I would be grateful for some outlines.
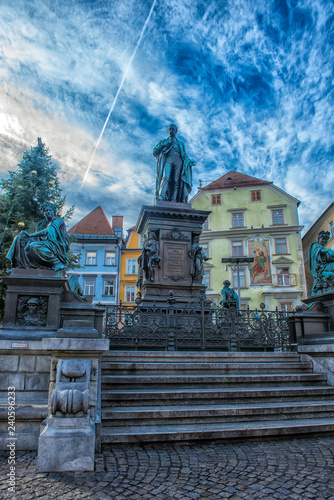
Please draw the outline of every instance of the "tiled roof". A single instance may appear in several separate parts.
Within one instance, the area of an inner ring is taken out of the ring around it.
[[[273,183],[268,181],[262,180],[234,171],[230,171],[225,174],[221,177],[200,189],[202,190],[225,189],[236,187],[240,187],[255,186],[273,184]]]
[[[106,215],[101,206],[99,206],[91,212],[76,224],[67,232],[72,233],[91,235],[113,235],[114,232],[108,220]]]

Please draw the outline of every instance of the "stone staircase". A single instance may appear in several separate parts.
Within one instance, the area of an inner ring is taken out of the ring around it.
[[[108,351],[102,358],[102,422],[101,441],[104,448],[114,443],[132,442],[181,441],[205,439],[228,439],[250,437],[293,435],[308,433],[334,432],[334,387],[326,385],[326,377],[322,374],[313,373],[311,362],[301,362],[298,353],[260,352],[150,352]]]

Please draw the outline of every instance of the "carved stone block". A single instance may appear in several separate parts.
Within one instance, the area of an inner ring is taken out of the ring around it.
[[[38,464],[40,471],[55,471],[94,470],[95,434],[95,408],[97,403],[98,359],[59,359],[53,358],[51,364],[48,416],[45,427],[40,436],[39,443]]]

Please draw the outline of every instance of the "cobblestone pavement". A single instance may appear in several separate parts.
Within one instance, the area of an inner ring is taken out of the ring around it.
[[[16,494],[9,493],[7,480],[8,468],[7,458],[2,454],[0,461],[0,499],[11,499],[69,500],[84,499],[101,500],[174,499],[253,499],[329,499],[334,500],[334,437],[319,437],[278,441],[244,442],[224,444],[190,444],[118,445],[98,456],[96,460],[96,473],[38,473],[36,469],[36,452],[18,452],[16,466]]]

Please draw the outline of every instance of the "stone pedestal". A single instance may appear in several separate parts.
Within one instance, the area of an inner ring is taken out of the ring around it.
[[[109,339],[50,338],[42,340],[44,349],[52,353],[49,395],[48,408],[48,416],[44,423],[39,439],[38,454],[38,469],[42,472],[75,471],[93,471],[96,442],[99,438],[99,429],[101,424],[100,391],[100,355],[109,348]]]
[[[300,307],[296,314],[289,318],[290,327],[296,336],[297,343],[304,345],[327,344],[334,344],[334,294],[332,291],[327,293],[320,293],[319,291],[315,294],[310,296],[302,301],[309,307],[304,306]]]
[[[0,335],[1,339],[20,339],[37,340],[43,337],[54,336],[54,332],[59,328],[61,298],[65,290],[66,279],[60,272],[44,269],[18,269],[14,268],[9,276],[4,277],[3,279],[7,286],[7,292],[3,330]],[[34,311],[29,312],[29,303],[35,303]]]
[[[194,283],[191,274],[191,259],[189,255],[193,242],[194,236],[199,236],[202,231],[202,226],[210,212],[192,209],[190,204],[160,201],[154,206],[143,206],[140,213],[137,224],[137,230],[142,236],[144,246],[149,237],[150,232],[154,234],[158,244],[158,252],[161,259],[155,266],[154,280],[148,280],[144,278],[141,293],[142,305],[150,306],[155,302],[157,306],[166,305],[171,289],[178,304],[189,303],[192,299],[197,298],[200,290],[206,287],[201,283]]]
[[[289,318],[289,322],[290,328],[293,333],[293,337],[298,344],[307,344],[316,342],[321,339],[325,339],[328,335],[328,326],[329,316],[323,312],[319,311],[309,311],[305,310],[297,313],[290,317]]]
[[[59,336],[76,337],[102,337],[103,308],[98,308],[89,303],[70,290],[69,283],[63,272],[44,269],[18,269],[14,268],[9,276],[2,278],[7,286],[7,294],[3,328],[0,332],[0,340],[10,339],[21,340],[39,340],[43,338]]]
[[[321,303],[323,307],[324,313],[329,315],[329,331],[333,332],[334,336],[334,292],[332,291],[324,293],[317,292],[313,295],[311,295],[307,298],[302,301],[306,304],[317,303]]]

